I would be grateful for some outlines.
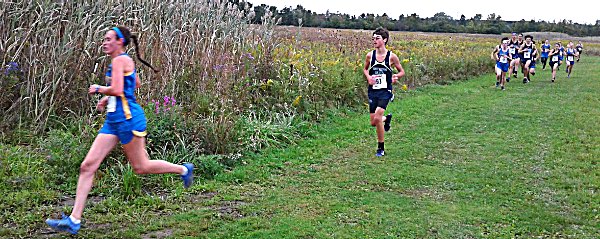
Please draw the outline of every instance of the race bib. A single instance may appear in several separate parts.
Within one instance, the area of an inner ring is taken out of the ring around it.
[[[531,57],[531,53],[527,51],[528,52],[524,52],[523,56],[525,57],[523,58],[530,58]]]
[[[375,79],[375,84],[371,87],[374,89],[387,89],[387,79],[385,74],[380,74],[382,75],[373,75],[374,81]]]
[[[500,58],[500,62],[503,63],[507,63],[508,61],[507,62],[507,57],[505,56],[501,56]]]
[[[567,59],[569,61],[574,61],[574,56],[568,56]]]
[[[553,56],[551,60],[554,62],[557,62],[559,59],[559,57],[555,55],[556,56]]]
[[[116,110],[117,101],[115,96],[109,96],[108,101],[108,103],[106,107],[107,112],[115,112]]]
[[[515,54],[515,49],[514,48],[510,48],[509,51],[511,54]]]

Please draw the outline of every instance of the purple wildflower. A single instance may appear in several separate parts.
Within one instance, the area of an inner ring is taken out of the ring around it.
[[[6,68],[4,74],[7,75],[11,73],[12,72],[14,72],[19,71],[19,67],[17,63],[15,62],[9,62],[7,66],[6,64]]]
[[[163,105],[166,106],[168,105],[170,98],[169,96],[166,96],[164,97],[164,101]]]
[[[158,114],[159,110],[159,103],[158,101],[153,99],[152,102],[154,105],[155,110],[155,114]]]
[[[215,70],[220,70],[225,66],[221,65],[217,65],[212,68]]]

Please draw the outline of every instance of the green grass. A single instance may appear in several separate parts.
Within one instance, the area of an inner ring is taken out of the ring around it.
[[[396,102],[391,103],[388,111],[395,114],[392,129],[386,136],[386,157],[375,158],[376,141],[374,129],[369,126],[367,111],[331,113],[330,120],[317,127],[314,138],[300,141],[286,149],[271,149],[244,161],[249,163],[197,185],[190,191],[175,190],[165,198],[141,197],[127,201],[111,198],[90,205],[86,212],[86,227],[80,233],[86,237],[115,237],[288,238],[460,238],[600,238],[600,168],[600,80],[600,58],[587,57],[576,65],[571,79],[567,79],[562,66],[555,84],[550,83],[550,72],[538,70],[531,83],[524,86],[518,78],[508,84],[506,92],[493,88],[495,78],[491,75],[443,86],[429,86],[407,93],[398,93]],[[0,236],[43,236],[43,218],[30,218],[19,222],[35,222],[34,226],[16,225],[17,233],[1,228]],[[43,207],[34,210],[47,213],[60,209]],[[39,190],[39,181],[32,180],[29,184]]]

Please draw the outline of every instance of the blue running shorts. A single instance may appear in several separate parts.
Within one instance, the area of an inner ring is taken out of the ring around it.
[[[120,141],[123,145],[127,144],[131,142],[134,136],[143,137],[147,135],[146,128],[146,119],[143,115],[139,115],[141,116],[134,117],[128,120],[113,123],[105,122],[99,133],[104,134],[116,135]]]

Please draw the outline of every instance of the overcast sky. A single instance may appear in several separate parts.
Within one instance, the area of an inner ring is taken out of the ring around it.
[[[583,0],[520,0],[514,1],[498,0],[494,1],[484,0],[410,0],[374,0],[370,1],[358,0],[246,0],[254,5],[266,4],[271,6],[275,6],[280,10],[285,7],[296,8],[297,5],[302,5],[305,9],[324,14],[328,10],[332,13],[345,13],[358,16],[362,13],[370,13],[381,15],[386,12],[391,18],[397,19],[401,14],[408,15],[416,13],[422,18],[432,17],[435,13],[443,12],[457,20],[463,13],[468,20],[477,14],[482,14],[482,19],[486,19],[489,14],[494,13],[501,16],[503,20],[512,21],[518,21],[522,19],[539,21],[543,20],[551,22],[554,20],[559,21],[564,19],[583,24],[595,24],[600,17],[596,1]],[[518,5],[522,10],[517,10]]]

